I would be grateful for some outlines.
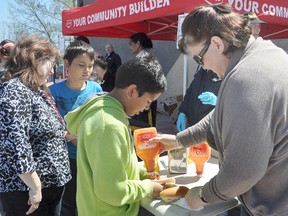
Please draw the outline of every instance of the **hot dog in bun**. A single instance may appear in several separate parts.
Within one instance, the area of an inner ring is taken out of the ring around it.
[[[184,186],[177,186],[175,187],[170,188],[163,190],[164,191],[160,192],[160,195],[163,201],[167,203],[173,202],[181,198],[184,198],[187,193],[189,190],[190,189]]]

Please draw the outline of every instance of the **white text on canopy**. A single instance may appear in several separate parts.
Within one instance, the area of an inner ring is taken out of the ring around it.
[[[148,1],[144,0],[139,2],[130,4],[129,7],[130,12],[129,15],[141,13],[139,12],[145,12],[153,10],[157,8],[160,8],[165,7],[170,5],[170,4],[169,0],[150,0]]]
[[[130,15],[142,13],[170,6],[170,0],[141,0],[143,1],[138,1],[134,3],[129,4],[106,10],[97,12],[89,15],[74,19],[73,20],[73,27],[80,27],[99,22],[116,19]]]
[[[288,8],[286,7],[279,6],[274,4],[269,4],[267,0],[266,2],[268,3],[263,3],[261,6],[257,0],[228,0],[229,4],[238,11],[242,11],[243,10],[249,12],[254,12],[258,14],[262,14],[268,15],[275,16],[288,19]]]

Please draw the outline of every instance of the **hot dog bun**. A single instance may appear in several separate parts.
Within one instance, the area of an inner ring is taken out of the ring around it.
[[[176,183],[176,179],[174,178],[168,178],[164,179],[154,180],[153,181],[158,183],[161,184],[169,184],[167,183],[171,184],[175,184]]]
[[[184,186],[177,186],[175,187],[170,188],[163,190],[164,191],[160,192],[160,195],[163,201],[167,203],[173,202],[181,198],[184,198],[187,193],[189,190],[190,189]]]
[[[166,189],[169,188],[173,187],[177,187],[177,185],[173,183],[164,183],[166,184],[162,184]]]
[[[165,179],[153,180],[153,182],[157,182],[157,183],[161,184],[166,188],[176,187],[178,185],[174,184],[176,183],[176,180],[173,178],[167,178]]]

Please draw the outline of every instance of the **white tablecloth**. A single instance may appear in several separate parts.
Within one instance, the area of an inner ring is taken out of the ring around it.
[[[157,216],[165,215],[166,216],[180,216],[184,215],[195,216],[214,216],[218,214],[226,211],[230,209],[239,205],[237,198],[227,202],[223,202],[215,204],[210,204],[206,206],[200,211],[191,211],[187,209],[181,207],[177,205],[164,203],[160,198],[158,199],[146,198],[142,200],[141,205],[150,212]],[[197,176],[194,163],[188,164],[188,170],[187,174],[170,174],[168,171],[168,160],[167,156],[165,156],[160,158],[160,174],[161,178],[172,177],[176,179],[176,185],[182,185],[186,186],[190,188],[197,186],[202,186],[218,173],[219,170],[218,165],[218,161],[216,158],[212,158],[206,163],[204,168],[204,172],[202,176]]]

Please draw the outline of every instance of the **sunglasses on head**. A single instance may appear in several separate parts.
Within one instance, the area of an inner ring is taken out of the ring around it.
[[[208,44],[206,44],[200,52],[199,55],[194,55],[193,58],[196,62],[198,64],[203,65],[203,57],[206,53],[210,45],[210,41]]]

